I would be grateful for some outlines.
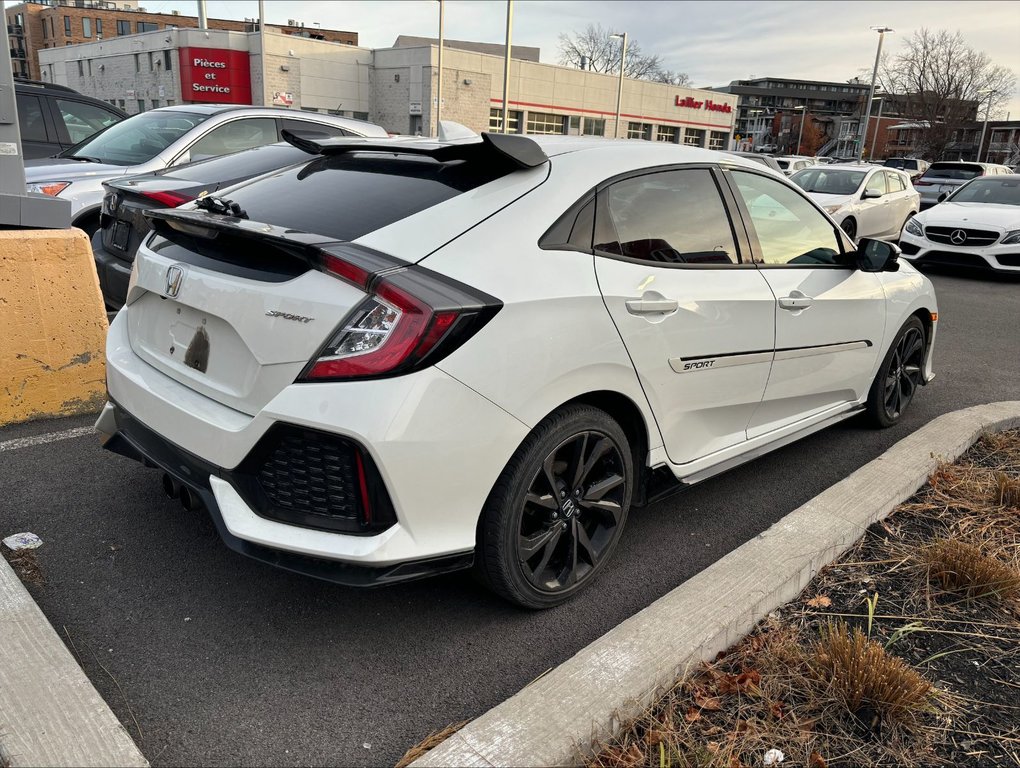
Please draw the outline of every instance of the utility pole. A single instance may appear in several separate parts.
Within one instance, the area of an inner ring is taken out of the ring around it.
[[[802,106],[795,108],[803,112],[802,113],[796,154],[800,155],[801,151],[804,124],[807,110],[806,105],[802,105]]]
[[[982,126],[982,131],[977,150],[976,157],[977,162],[981,161],[982,148],[984,144],[984,140],[990,116],[990,110],[992,97],[996,91],[990,89],[987,91],[988,95],[988,104],[986,108],[986,113],[985,120]]]
[[[871,29],[879,33],[879,40],[873,69],[865,119],[862,128],[858,145],[857,158],[858,162],[862,161],[866,136],[867,128],[870,121],[872,103],[875,93],[875,86],[877,75],[877,69],[879,65],[884,35],[887,32],[893,32],[893,29],[886,26],[872,26]]]
[[[206,0],[197,0],[198,22],[198,28],[203,30],[208,28],[207,19],[207,15]],[[261,7],[260,9],[260,21],[261,19]]]
[[[444,25],[444,0],[439,0],[439,27],[438,50],[438,72],[437,85],[436,108],[436,134],[438,137],[441,117],[442,104],[443,78]]]
[[[873,137],[873,140],[869,160],[874,160],[878,137],[881,127],[882,112],[884,108],[884,98],[879,96],[879,108],[876,127]]]
[[[626,50],[627,52],[627,32],[611,34],[610,37],[622,39],[621,48],[621,56],[619,76],[615,131],[614,136],[619,139],[621,117],[622,95],[624,81]]]
[[[13,72],[9,46],[5,45],[0,53],[0,228],[68,228],[70,224],[70,201],[45,195],[28,193],[26,187],[23,154],[13,77]]]
[[[267,68],[267,56],[265,30],[265,19],[264,0],[259,0],[259,24],[260,46],[260,66],[262,86],[262,105],[266,106],[268,102],[273,101],[268,97]]]
[[[502,133],[509,133],[508,118],[509,118],[508,99],[511,65],[512,32],[513,14],[513,0],[507,0],[507,11],[504,68],[503,98],[502,129]]]

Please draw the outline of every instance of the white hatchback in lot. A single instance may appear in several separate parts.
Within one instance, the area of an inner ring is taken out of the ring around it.
[[[1020,175],[996,175],[975,178],[959,188],[943,202],[921,213],[906,223],[900,239],[903,257],[916,263],[988,268],[1004,272],[1020,273]]]
[[[803,189],[836,220],[851,239],[868,238],[896,238],[906,220],[918,212],[920,205],[919,195],[911,185],[909,176],[902,171],[863,164],[823,165],[805,169],[793,175],[790,179]]]
[[[471,566],[499,594],[525,607],[548,607],[569,598],[605,568],[632,507],[647,503],[663,480],[693,484],[860,412],[881,427],[897,423],[920,386],[929,381],[938,310],[931,284],[885,242],[864,240],[857,246],[799,188],[749,160],[705,150],[659,143],[486,134],[458,142],[287,139],[316,154],[306,162],[220,192],[221,198],[150,213],[155,231],[139,249],[125,306],[111,325],[107,348],[109,401],[96,425],[108,448],[162,469],[164,489],[191,508],[205,506],[229,547],[278,567],[347,584],[384,584]]]

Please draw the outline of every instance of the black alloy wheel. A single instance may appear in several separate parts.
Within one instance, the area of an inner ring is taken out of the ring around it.
[[[569,438],[547,455],[524,498],[517,547],[518,560],[525,577],[537,590],[555,593],[574,586],[588,577],[615,542],[623,519],[623,505],[627,490],[620,450],[608,435],[597,431],[584,431]]]
[[[479,525],[476,572],[496,593],[523,607],[544,608],[562,603],[591,582],[607,562],[622,533],[633,493],[634,459],[624,430],[607,413],[589,405],[572,405],[555,412],[536,427],[513,456],[491,492]]]
[[[868,401],[868,411],[873,422],[882,427],[888,427],[898,422],[909,405],[922,382],[926,341],[923,325],[915,315],[905,324],[887,354],[872,386]]]
[[[842,222],[841,227],[850,239],[856,242],[857,228],[856,221],[852,218],[848,218]]]

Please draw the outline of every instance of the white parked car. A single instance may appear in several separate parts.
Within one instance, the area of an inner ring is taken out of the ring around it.
[[[976,178],[957,189],[947,200],[907,221],[900,238],[904,258],[920,264],[942,264],[985,268],[1016,273],[1020,272],[1020,175],[994,175]]]
[[[99,229],[102,201],[106,192],[102,183],[133,175],[151,172],[278,142],[282,128],[324,137],[347,136],[388,137],[386,130],[372,123],[337,116],[280,108],[233,105],[189,104],[160,108],[137,114],[112,125],[53,157],[30,160],[25,162],[28,191],[62,198],[71,202],[71,223],[91,236]]]
[[[164,490],[191,508],[206,507],[228,546],[267,563],[347,584],[382,584],[471,566],[499,594],[525,607],[548,607],[569,598],[604,570],[632,507],[647,502],[651,477],[693,484],[857,413],[885,427],[899,421],[919,387],[929,381],[938,310],[932,286],[886,242],[865,240],[857,247],[799,188],[752,161],[703,149],[660,143],[486,134],[472,141],[291,140],[322,155],[177,208],[150,212],[155,233],[138,249],[126,304],[110,326],[107,348],[109,401],[96,424],[106,447],[162,469]]]
[[[791,180],[803,189],[836,220],[851,239],[868,238],[896,238],[906,220],[918,212],[920,205],[918,193],[914,190],[906,173],[897,170],[862,164],[819,166],[803,170],[794,175]]]
[[[776,158],[776,162],[783,171],[785,175],[791,176],[798,171],[814,166],[818,164],[815,158],[803,156],[787,156]]]

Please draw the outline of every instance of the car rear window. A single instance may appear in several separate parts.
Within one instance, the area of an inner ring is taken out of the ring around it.
[[[909,170],[917,170],[918,165],[916,160],[890,159],[885,161],[884,166],[902,170],[906,169]]]
[[[310,159],[309,154],[288,144],[282,143],[259,147],[159,171],[157,175],[169,175],[176,179],[201,183],[212,182],[228,179],[253,177],[279,168],[283,168]]]
[[[970,180],[982,175],[982,167],[973,164],[961,163],[935,163],[926,171],[922,177],[924,179]]]
[[[367,153],[352,153],[319,157],[301,166],[289,168],[232,190],[229,197],[243,209],[251,220],[347,241],[355,239],[499,178],[510,170],[505,165],[462,161],[439,162],[428,157]]]

